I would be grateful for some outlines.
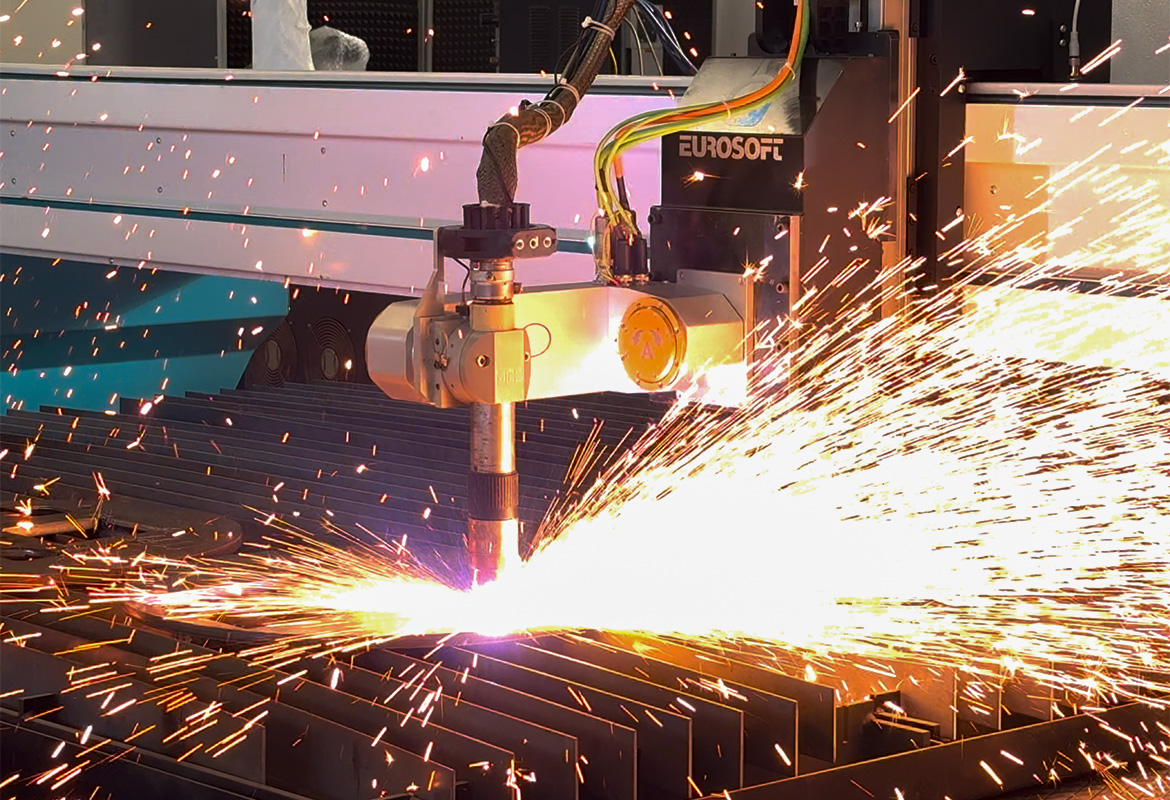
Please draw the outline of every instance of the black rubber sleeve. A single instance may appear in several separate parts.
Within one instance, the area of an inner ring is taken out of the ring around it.
[[[470,518],[484,520],[500,520],[517,518],[519,496],[519,480],[518,473],[494,474],[471,472],[469,476],[469,489],[468,512]]]

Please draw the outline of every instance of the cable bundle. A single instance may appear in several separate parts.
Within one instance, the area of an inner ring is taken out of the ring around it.
[[[653,27],[658,38],[662,42],[664,50],[684,73],[693,74],[697,72],[697,68],[690,60],[683,47],[660,8],[649,0],[637,0],[637,5],[642,17]]]
[[[809,33],[810,11],[807,0],[798,0],[794,35],[786,61],[775,78],[764,87],[737,98],[722,102],[702,104],[679,109],[645,112],[622,122],[607,133],[595,152],[595,182],[600,215],[615,229],[630,237],[641,236],[625,193],[621,162],[621,153],[638,144],[705,124],[719,118],[752,111],[768,102],[794,79],[803,56]],[[611,185],[611,173],[617,187]]]
[[[505,115],[490,127],[483,141],[484,151],[477,172],[478,193],[481,204],[505,205],[513,203],[518,183],[516,156],[518,149],[547,137],[569,120],[586,92],[593,83],[610,51],[615,34],[635,0],[606,0],[601,20],[586,18],[584,38],[557,85],[538,103],[522,103],[515,113]]]

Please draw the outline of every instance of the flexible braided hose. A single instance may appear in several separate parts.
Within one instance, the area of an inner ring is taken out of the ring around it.
[[[592,85],[606,58],[613,38],[604,32],[594,36],[579,69],[567,81],[570,87],[558,84],[541,102],[519,106],[518,114],[506,114],[488,129],[483,141],[483,153],[477,172],[478,195],[481,203],[503,205],[513,203],[518,184],[517,150],[545,138],[570,119],[581,99]],[[635,0],[609,0],[602,23],[615,32]]]

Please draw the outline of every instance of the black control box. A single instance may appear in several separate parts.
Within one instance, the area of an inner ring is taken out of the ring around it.
[[[751,133],[694,131],[665,136],[662,145],[662,206],[702,208],[794,215],[803,214],[802,188],[804,164],[804,142],[802,137]]]

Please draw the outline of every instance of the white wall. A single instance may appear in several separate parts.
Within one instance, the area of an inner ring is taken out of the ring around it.
[[[76,59],[85,49],[84,14],[74,15],[75,8],[84,10],[85,0],[0,0],[0,19],[8,17],[0,23],[0,63],[26,63],[65,64]]]
[[[1113,39],[1123,40],[1121,52],[1112,60],[1110,81],[1115,84],[1145,84],[1161,86],[1170,84],[1170,50],[1156,56],[1155,51],[1170,42],[1170,3],[1165,0],[1113,0]],[[1087,60],[1095,54],[1084,54]]]

